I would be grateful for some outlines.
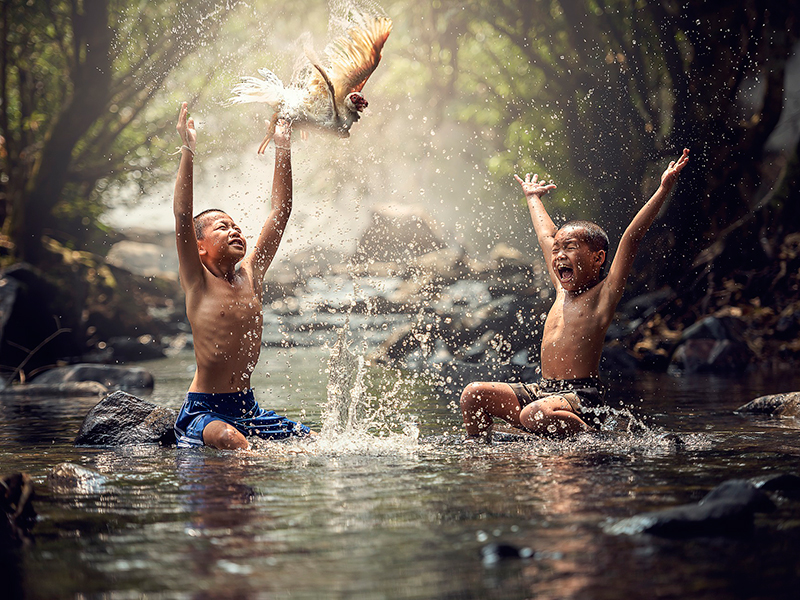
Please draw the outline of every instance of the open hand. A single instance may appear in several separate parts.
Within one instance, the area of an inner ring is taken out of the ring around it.
[[[661,176],[661,186],[669,190],[674,186],[680,172],[689,161],[689,150],[685,148],[682,154],[677,161],[671,161],[668,167]]]
[[[196,133],[194,121],[188,114],[188,102],[183,102],[181,105],[178,122],[176,128],[181,138],[183,144],[190,148],[191,152],[194,153],[196,146]]]
[[[541,196],[552,190],[556,189],[556,185],[552,183],[547,183],[538,180],[538,175],[527,173],[524,181],[516,173],[514,177],[521,185],[526,198],[530,198],[534,196]]]

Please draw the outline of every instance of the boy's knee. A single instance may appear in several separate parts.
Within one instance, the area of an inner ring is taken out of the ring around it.
[[[249,444],[244,436],[238,430],[226,423],[219,421],[213,421],[203,430],[203,440],[206,445],[219,449],[245,449],[249,448]]]
[[[466,386],[462,392],[460,399],[460,403],[462,407],[467,407],[472,404],[481,397],[481,392],[485,385],[483,382],[472,382]]]
[[[526,407],[520,415],[520,421],[524,427],[532,431],[539,431],[546,427],[554,415],[552,410],[545,404],[537,402],[533,402]]]

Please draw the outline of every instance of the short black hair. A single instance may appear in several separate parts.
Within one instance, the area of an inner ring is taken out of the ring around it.
[[[194,216],[193,221],[195,231],[196,239],[199,240],[203,239],[204,235],[204,229],[205,225],[208,220],[208,215],[211,213],[218,213],[227,214],[225,211],[217,208],[211,208],[203,211]]]
[[[601,250],[605,252],[604,262],[601,266],[601,274],[605,266],[608,258],[609,240],[608,236],[604,230],[598,225],[590,221],[582,220],[573,220],[564,224],[560,229],[562,230],[570,227],[582,230],[580,237],[589,247],[594,252]]]

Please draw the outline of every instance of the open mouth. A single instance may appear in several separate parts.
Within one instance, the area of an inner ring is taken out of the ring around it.
[[[244,244],[242,240],[237,239],[233,239],[229,244],[232,246],[242,249],[244,248]]]
[[[559,280],[563,283],[571,281],[573,279],[574,273],[573,268],[569,266],[565,265],[558,265],[556,268],[556,272]]]

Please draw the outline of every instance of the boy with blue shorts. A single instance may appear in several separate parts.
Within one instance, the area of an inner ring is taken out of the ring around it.
[[[192,330],[197,368],[186,398],[176,421],[175,430],[179,447],[209,446],[221,449],[249,449],[247,437],[256,436],[267,439],[283,439],[293,436],[306,436],[312,433],[309,428],[259,407],[250,385],[250,377],[259,359],[263,323],[262,300],[264,276],[276,253],[292,209],[292,180],[289,124],[280,123],[274,137],[276,152],[270,212],[250,255],[240,229],[229,215],[218,209],[205,210],[193,218],[193,161],[196,143],[195,127],[184,101],[181,107],[177,128],[182,140],[181,160],[174,192],[174,209],[181,285],[185,293],[187,316]]]

